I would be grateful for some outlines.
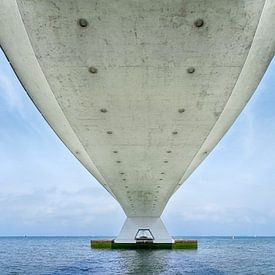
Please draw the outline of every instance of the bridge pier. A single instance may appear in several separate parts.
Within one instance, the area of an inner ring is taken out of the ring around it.
[[[91,240],[91,248],[100,249],[197,249],[197,240],[174,240],[169,234],[165,226],[160,217],[128,217],[125,221],[123,226],[117,238],[113,240]]]
[[[91,240],[91,248],[102,249],[198,249],[198,244],[196,240],[174,240],[169,234],[165,226],[160,217],[128,217],[125,221],[119,234],[116,239],[112,240]]]

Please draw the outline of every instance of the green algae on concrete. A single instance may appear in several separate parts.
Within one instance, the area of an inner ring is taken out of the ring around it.
[[[116,243],[112,240],[91,240],[91,248],[98,249],[196,249],[198,248],[197,241],[195,240],[177,240],[173,243]]]
[[[197,241],[195,240],[175,240],[175,241],[172,245],[172,249],[197,249],[198,247]]]
[[[91,243],[91,248],[104,249],[112,249],[112,247],[113,241],[111,240],[92,240]]]

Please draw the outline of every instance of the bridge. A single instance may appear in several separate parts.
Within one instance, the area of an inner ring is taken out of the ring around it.
[[[275,34],[274,30],[275,0],[177,0],[173,1],[159,0],[76,0],[0,0],[0,43],[11,65],[32,101],[55,132],[72,153],[98,181],[120,204],[127,216],[125,223],[115,243],[136,243],[139,230],[155,243],[174,243],[160,217],[169,199],[207,156],[227,131],[251,97],[274,55],[275,47]]]

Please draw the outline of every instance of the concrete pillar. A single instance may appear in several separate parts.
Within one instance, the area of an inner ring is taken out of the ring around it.
[[[118,236],[115,240],[116,243],[136,243],[136,241],[135,237],[139,229],[149,229],[152,234],[154,238],[153,242],[156,243],[173,243],[174,241],[168,232],[160,217],[130,217],[132,218],[127,218]]]

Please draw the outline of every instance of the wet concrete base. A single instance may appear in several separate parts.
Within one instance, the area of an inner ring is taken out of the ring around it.
[[[91,240],[91,248],[96,249],[197,249],[198,247],[197,240],[177,240],[176,239],[174,243],[151,243],[147,242],[131,243],[117,243],[113,241],[115,240]]]

